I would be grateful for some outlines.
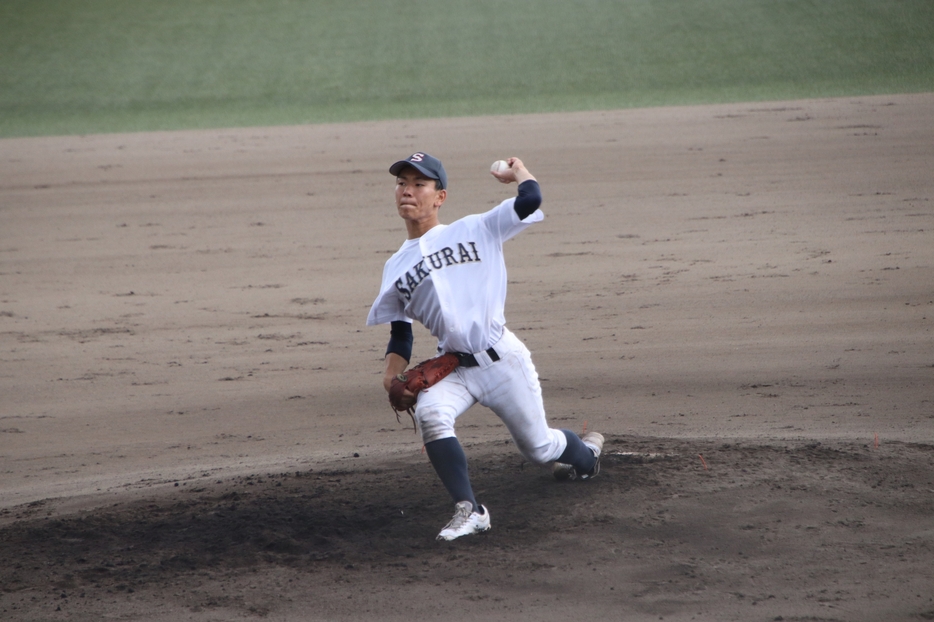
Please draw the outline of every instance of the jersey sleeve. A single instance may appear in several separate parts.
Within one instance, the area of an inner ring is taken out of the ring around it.
[[[481,215],[482,220],[487,228],[501,241],[505,241],[515,236],[529,226],[544,219],[544,214],[539,208],[521,220],[515,209],[516,196],[503,202],[491,210]]]
[[[413,321],[405,314],[405,304],[396,287],[393,278],[397,271],[395,267],[395,256],[388,261],[384,267],[380,292],[373,304],[368,314],[366,325],[370,326],[390,323],[398,321],[411,323]]]

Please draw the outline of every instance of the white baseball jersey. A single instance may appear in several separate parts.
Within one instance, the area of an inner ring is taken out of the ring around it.
[[[486,350],[502,338],[505,322],[504,311],[507,286],[507,278],[502,246],[504,242],[545,217],[539,209],[521,221],[514,208],[515,198],[510,198],[486,213],[467,216],[449,225],[438,225],[416,240],[408,240],[385,264],[380,292],[368,313],[367,326],[394,322],[418,320],[438,339],[439,350],[447,352],[478,353]]]

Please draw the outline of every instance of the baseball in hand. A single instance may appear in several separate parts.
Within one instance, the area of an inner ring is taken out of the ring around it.
[[[509,165],[506,161],[502,160],[497,160],[492,164],[491,168],[491,172],[498,174],[504,174],[510,169]]]

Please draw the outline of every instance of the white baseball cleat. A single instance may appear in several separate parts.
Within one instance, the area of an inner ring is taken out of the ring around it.
[[[600,457],[605,439],[601,433],[591,431],[584,434],[581,439],[586,446],[592,450],[597,460],[592,470],[588,473],[582,474],[578,474],[577,470],[572,465],[558,462],[555,463],[553,469],[553,476],[560,481],[582,479],[589,479],[599,474],[600,468]]]
[[[456,511],[451,521],[441,530],[436,539],[440,540],[449,541],[465,536],[487,531],[491,528],[490,514],[485,506],[480,506],[483,510],[483,515],[473,510],[473,504],[467,500],[456,503]]]

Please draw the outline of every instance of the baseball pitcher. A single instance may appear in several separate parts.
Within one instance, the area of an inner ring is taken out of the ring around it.
[[[384,383],[394,410],[411,412],[430,461],[455,504],[455,515],[439,534],[438,540],[451,540],[491,529],[490,511],[476,499],[469,478],[467,459],[454,431],[457,418],[478,402],[492,410],[505,424],[521,454],[538,465],[552,465],[556,479],[589,479],[598,473],[604,436],[592,431],[581,437],[570,431],[551,428],[547,423],[538,376],[528,349],[505,325],[504,309],[507,291],[507,275],[502,244],[543,219],[541,186],[519,158],[495,162],[491,174],[503,184],[518,183],[518,193],[485,213],[469,215],[448,225],[440,224],[439,212],[447,197],[448,181],[441,161],[420,151],[393,164],[388,170],[395,178],[395,203],[408,232],[406,241],[384,266],[380,291],[368,314],[367,325],[390,324]],[[439,360],[432,359],[427,373],[419,367],[408,370],[413,344],[412,320],[422,323],[438,341]]]

